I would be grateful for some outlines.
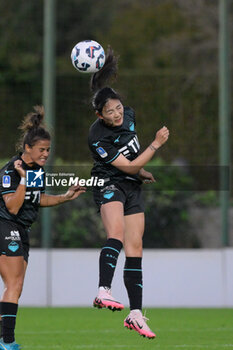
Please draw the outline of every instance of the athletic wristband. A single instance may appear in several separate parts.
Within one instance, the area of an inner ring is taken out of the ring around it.
[[[151,143],[149,147],[152,151],[157,151],[157,147],[156,149]]]
[[[26,178],[25,177],[21,177],[20,183],[18,184],[22,185],[26,185]]]

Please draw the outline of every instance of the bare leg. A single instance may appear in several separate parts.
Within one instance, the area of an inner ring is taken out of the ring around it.
[[[136,213],[138,214],[128,215],[124,217],[125,223],[125,232],[124,243],[125,255],[128,257],[142,257],[142,240],[144,232],[145,222],[144,213]]]
[[[18,257],[10,257],[2,255],[0,257],[0,274],[3,280],[4,284],[4,289],[1,301],[2,327],[2,335],[4,342],[9,343],[14,342],[14,332],[17,312],[18,306],[18,301],[22,291],[23,285],[27,264],[22,256]]]
[[[107,238],[114,238],[119,240],[123,243],[124,235],[124,230],[125,226],[124,219],[124,213],[123,204],[120,202],[115,201],[117,202],[112,202],[105,204],[101,206],[101,216],[104,227],[107,234]]]
[[[3,294],[1,300],[2,302],[6,302],[17,303],[22,291],[24,278],[26,270],[27,264],[22,256],[16,257],[11,257],[0,255],[0,274],[3,280],[4,284],[4,289]]]

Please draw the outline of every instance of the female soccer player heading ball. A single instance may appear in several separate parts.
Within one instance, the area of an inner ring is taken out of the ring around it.
[[[66,193],[61,195],[48,195],[44,193],[45,189],[42,179],[44,171],[43,167],[48,159],[50,148],[50,135],[43,125],[44,112],[43,107],[37,106],[34,112],[28,114],[24,119],[20,128],[23,130],[21,149],[22,147],[22,152],[11,159],[0,171],[0,274],[4,283],[4,291],[0,303],[0,315],[2,319],[2,330],[0,338],[0,350],[17,350],[21,348],[15,341],[14,332],[19,298],[21,294],[29,255],[29,233],[32,223],[36,220],[39,207],[43,207],[54,206],[77,198],[81,193],[85,192],[85,188],[74,186],[70,187]],[[35,187],[26,187],[26,171],[34,171],[34,175]]]
[[[99,289],[98,294],[94,301],[94,306],[100,308],[108,308],[113,310],[121,310],[125,307],[111,295],[111,285],[118,257],[123,245],[126,257],[124,269],[124,283],[128,294],[131,311],[124,321],[124,326],[135,330],[141,335],[148,338],[154,338],[155,334],[151,331],[146,322],[146,318],[142,314],[142,239],[144,231],[144,209],[141,188],[142,182],[155,182],[152,174],[142,169],[152,158],[157,150],[168,140],[169,130],[165,126],[158,130],[153,141],[141,154],[140,147],[135,128],[136,123],[134,111],[129,107],[123,107],[121,96],[110,87],[105,86],[106,80],[117,73],[117,60],[111,49],[109,49],[104,67],[92,76],[91,87],[94,93],[92,104],[98,118],[91,126],[89,132],[89,145],[94,161],[92,175],[104,179],[104,187],[93,189],[94,199],[100,210],[101,217],[107,236],[107,240],[101,251],[99,261]]]

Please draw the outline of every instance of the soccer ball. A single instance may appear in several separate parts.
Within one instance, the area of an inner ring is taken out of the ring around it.
[[[73,66],[80,72],[85,73],[94,73],[100,70],[103,66],[105,62],[105,53],[103,48],[98,42],[91,40],[86,40],[80,42],[76,44],[72,50],[71,54],[71,58]]]

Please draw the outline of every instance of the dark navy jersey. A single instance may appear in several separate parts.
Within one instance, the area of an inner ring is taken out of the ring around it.
[[[92,171],[92,175],[112,183],[121,180],[128,179],[141,182],[138,175],[129,175],[110,164],[121,154],[131,161],[135,159],[139,154],[140,150],[140,146],[136,132],[135,127],[136,124],[134,111],[128,107],[124,107],[124,115],[123,122],[121,126],[112,127],[105,124],[103,120],[98,118],[92,125],[89,131],[88,142],[94,161],[94,165]]]
[[[24,170],[29,171],[42,169],[43,172],[45,170],[38,165],[30,167],[22,160],[21,155],[17,155],[12,158],[0,171],[0,218],[8,220],[13,221],[22,225],[28,227],[36,220],[38,214],[38,210],[40,205],[40,201],[41,193],[45,193],[45,188],[44,183],[38,187],[27,187],[26,190],[24,202],[17,215],[10,214],[5,204],[3,197],[4,194],[16,192],[18,186],[21,178],[17,171],[14,167],[14,162],[18,159],[22,161],[22,166]]]

